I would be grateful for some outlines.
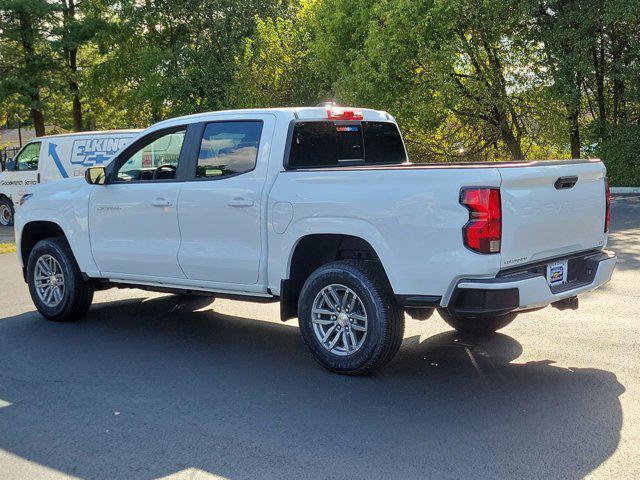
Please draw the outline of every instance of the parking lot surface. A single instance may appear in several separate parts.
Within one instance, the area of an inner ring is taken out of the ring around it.
[[[640,197],[618,197],[613,200],[613,230],[609,247],[621,258],[613,280],[601,290],[582,296],[580,310],[563,312],[550,308],[523,315],[497,335],[488,338],[466,337],[455,333],[436,315],[424,322],[408,320],[404,343],[394,361],[373,376],[352,378],[331,374],[316,365],[301,340],[295,320],[280,323],[277,306],[156,294],[135,290],[100,291],[84,321],[74,324],[47,323],[34,310],[14,254],[0,255],[0,479],[48,478],[221,478],[362,479],[533,478],[640,478]]]
[[[10,227],[0,226],[0,244],[5,243],[12,243],[15,241],[14,238],[14,232],[13,227]]]

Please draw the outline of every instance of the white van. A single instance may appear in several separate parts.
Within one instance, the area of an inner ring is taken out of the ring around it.
[[[4,226],[13,224],[14,209],[19,207],[21,198],[33,185],[59,179],[83,175],[88,167],[107,164],[119,150],[126,146],[141,130],[114,130],[112,131],[84,132],[48,136],[36,138],[27,143],[12,160],[7,161],[6,170],[0,173],[0,225]]]

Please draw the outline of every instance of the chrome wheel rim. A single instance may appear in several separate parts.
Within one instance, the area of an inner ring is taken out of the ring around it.
[[[312,308],[312,323],[315,337],[323,348],[333,354],[340,356],[345,356],[353,354],[361,348],[367,336],[368,324],[367,314],[362,301],[354,291],[342,284],[332,284],[323,288],[316,296]]]
[[[10,225],[9,224],[11,220],[11,210],[9,206],[2,204],[4,205],[0,205],[0,223],[4,226]]]
[[[35,288],[37,294],[40,301],[48,307],[55,307],[61,303],[64,297],[65,287],[65,280],[61,265],[53,256],[47,254],[41,256],[36,263],[34,276]]]

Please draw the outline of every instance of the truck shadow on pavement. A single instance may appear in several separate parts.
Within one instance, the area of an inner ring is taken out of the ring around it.
[[[249,478],[581,478],[606,460],[617,449],[622,421],[619,397],[625,390],[612,373],[603,370],[559,368],[550,360],[517,364],[522,346],[506,334],[484,339],[466,338],[450,331],[426,339],[408,338],[394,361],[375,376],[350,378],[328,373],[313,362],[294,326],[221,315],[208,307],[210,299],[165,296],[96,304],[81,324],[53,324],[40,319],[35,311],[0,320],[0,398],[6,405],[0,408],[0,449],[64,474],[85,478],[154,478],[180,474],[190,478],[206,472],[230,479]]]

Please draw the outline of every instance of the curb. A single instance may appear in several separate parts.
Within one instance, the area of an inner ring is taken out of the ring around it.
[[[640,194],[640,187],[611,187],[610,190],[611,194]]]

